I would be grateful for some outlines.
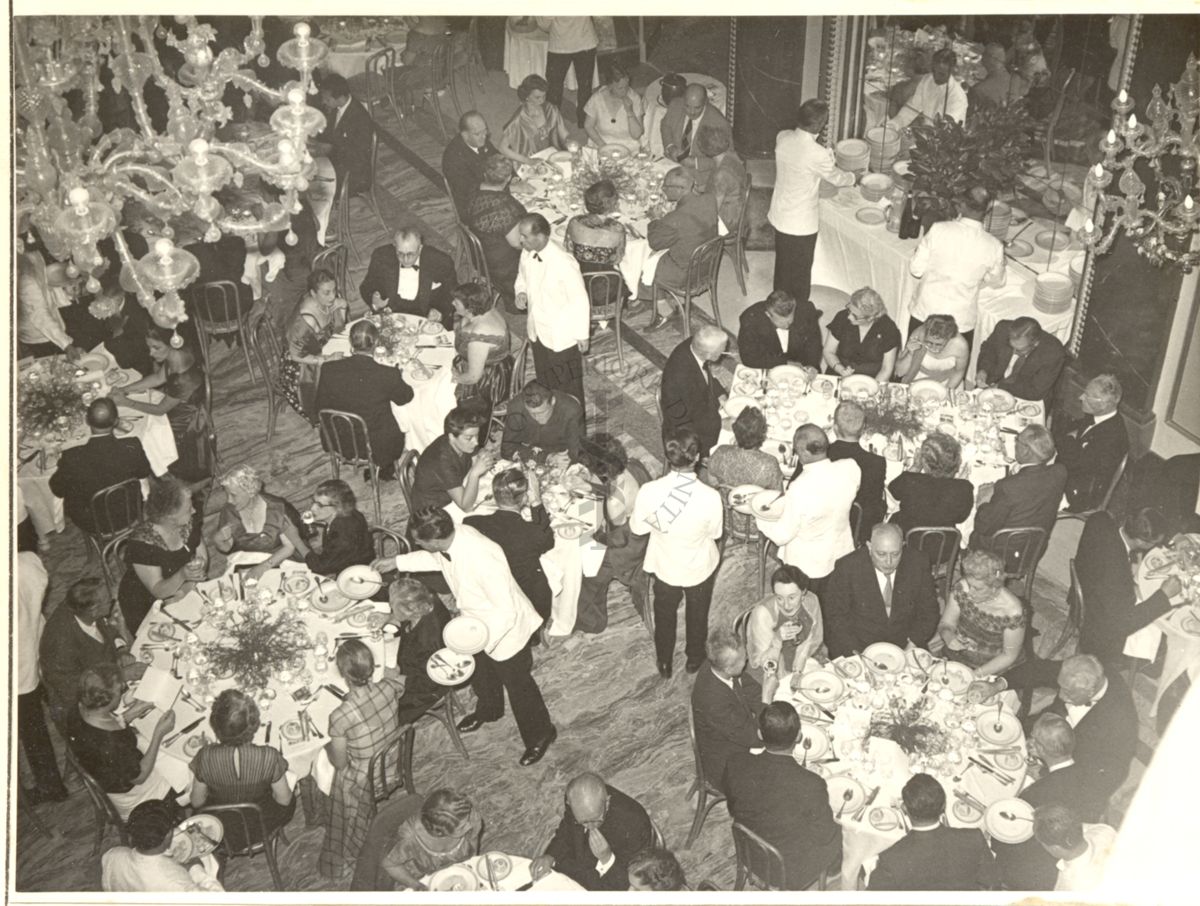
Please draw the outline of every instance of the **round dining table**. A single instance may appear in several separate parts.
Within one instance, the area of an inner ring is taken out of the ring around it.
[[[506,22],[503,67],[508,76],[510,88],[516,90],[528,75],[546,76],[549,34],[532,21],[530,17],[509,16]],[[573,65],[567,71],[564,85],[566,90],[577,91],[577,76]],[[594,87],[599,84],[598,75],[594,67],[592,77]]]
[[[941,783],[947,794],[947,823],[953,827],[983,827],[987,808],[999,800],[1015,797],[1025,783],[1027,746],[1017,712],[1018,698],[1009,690],[984,705],[967,694],[972,672],[962,665],[941,660],[922,649],[903,650],[883,642],[860,654],[823,664],[810,657],[800,672],[783,675],[774,699],[794,704],[801,717],[801,735],[793,754],[799,763],[825,778],[835,819],[843,829],[842,890],[857,890],[860,871],[909,830],[901,806],[901,789],[913,773],[927,772]]]
[[[506,892],[529,890],[534,891],[582,891],[583,887],[566,875],[553,870],[536,881],[532,881],[531,870],[532,859],[524,856],[490,852],[461,861],[422,878],[420,882],[436,892],[464,892],[472,890]],[[495,877],[496,867],[500,862],[497,857],[508,862],[509,870],[500,878]],[[488,858],[492,861],[492,874],[488,872]],[[430,886],[435,876],[437,881]]]

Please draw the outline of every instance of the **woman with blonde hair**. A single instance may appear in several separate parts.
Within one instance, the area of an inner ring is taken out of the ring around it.
[[[426,673],[426,665],[430,657],[444,646],[442,633],[451,616],[436,594],[420,581],[413,578],[401,578],[393,582],[389,588],[389,600],[393,619],[400,628],[397,665],[399,672],[405,679],[404,691],[398,702],[400,724],[412,723],[423,715],[445,695],[447,688],[433,682]]]
[[[225,554],[240,551],[268,553],[269,557],[248,570],[248,577],[257,579],[297,553],[301,557],[308,555],[308,547],[300,537],[297,521],[282,498],[264,493],[264,484],[257,471],[248,465],[241,465],[226,473],[219,481],[229,498],[219,513],[217,530],[212,539],[214,548]]]
[[[938,627],[938,634],[945,647],[945,657],[972,667],[976,679],[1002,675],[1020,661],[1027,625],[1027,617],[1023,603],[1005,587],[1003,566],[997,555],[984,551],[969,551],[962,560],[962,579],[953,587]]]
[[[887,314],[883,300],[877,292],[869,287],[863,287],[853,293],[846,308],[836,313],[830,322],[823,350],[823,357],[828,373],[845,377],[854,374],[866,374],[881,382],[891,381],[895,368],[897,352],[901,344],[899,331],[895,323]]]
[[[909,383],[918,380],[933,380],[943,384],[949,389],[956,389],[963,381],[970,356],[970,346],[960,332],[953,316],[937,314],[931,316],[909,336],[908,341],[896,364],[896,374],[900,382]]]

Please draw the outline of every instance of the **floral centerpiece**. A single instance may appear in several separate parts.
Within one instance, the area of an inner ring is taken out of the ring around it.
[[[878,433],[890,439],[898,433],[909,440],[915,440],[926,432],[922,414],[908,401],[899,401],[887,399],[880,396],[866,401],[860,401],[865,413],[864,429],[866,433]]]
[[[310,646],[310,639],[302,622],[290,612],[272,618],[265,609],[255,606],[247,609],[243,620],[229,622],[221,638],[201,647],[208,658],[210,672],[219,677],[232,676],[245,688],[264,688],[273,675],[289,667],[290,662]]]
[[[100,386],[97,382],[80,383],[76,366],[63,356],[39,359],[19,376],[17,418],[21,435],[38,443],[60,443],[83,426],[86,407],[97,396]]]
[[[607,179],[612,182],[619,196],[626,198],[647,193],[652,187],[649,181],[653,178],[649,170],[648,161],[637,158],[616,159],[597,157],[593,160],[591,155],[584,155],[573,169],[570,183],[573,199],[582,202],[583,195],[587,188],[599,181]]]
[[[922,695],[914,701],[909,701],[899,696],[890,699],[886,708],[875,713],[871,719],[869,735],[893,741],[908,755],[928,758],[943,754],[948,750],[950,741],[947,732],[930,721],[929,713],[932,703],[928,696]]]

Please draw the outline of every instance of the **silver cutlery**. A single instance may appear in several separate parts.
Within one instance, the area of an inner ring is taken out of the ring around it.
[[[840,820],[849,802],[853,797],[853,789],[846,789],[843,793],[843,800],[840,808],[835,816],[835,820]]]
[[[493,891],[498,891],[498,887],[494,875],[492,863],[489,855],[485,854],[484,856],[487,878],[489,885]]]
[[[1003,705],[1002,702],[997,702],[997,710],[995,722],[993,728],[995,733],[999,733],[1003,730],[1002,719],[1002,709]]]
[[[802,766],[806,768],[808,764],[808,753],[812,746],[812,740],[806,737],[802,740],[802,744],[804,751],[803,762]]]
[[[1007,811],[1001,811],[999,813],[1000,817],[1012,821],[1019,821],[1017,820],[1033,822],[1033,818],[1021,815],[1017,815]]]
[[[881,786],[876,786],[868,796],[862,805],[854,815],[851,820],[860,821],[868,808],[875,800],[881,790]]]
[[[986,812],[986,807],[974,797],[965,791],[955,789],[954,794],[958,799],[981,813]]]
[[[1027,219],[1018,231],[1009,239],[1005,243],[1005,247],[1006,249],[1012,245],[1021,234],[1023,232],[1033,223],[1033,219]]]
[[[162,746],[169,746],[186,734],[200,725],[204,721],[205,717],[200,717],[195,720],[186,726],[181,730],[173,734],[164,740]]]

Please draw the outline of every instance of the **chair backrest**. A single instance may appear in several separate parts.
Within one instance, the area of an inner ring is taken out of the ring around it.
[[[391,81],[393,72],[395,68],[395,48],[388,46],[370,55],[365,62],[366,104],[368,111],[372,111],[375,105],[387,102],[391,89]]]
[[[396,470],[402,493],[411,518],[412,514],[412,491],[419,454],[415,449],[409,449],[402,454]]]
[[[338,410],[323,409],[319,411],[318,416],[323,448],[349,465],[369,465],[373,457],[368,430],[364,419],[357,414]]]
[[[462,217],[462,213],[458,208],[456,200],[448,179],[443,175],[443,182],[446,194],[450,201],[455,218],[456,224],[462,225],[463,221]]]
[[[370,526],[369,530],[375,542],[377,556],[381,558],[409,553],[411,547],[405,538],[393,530],[379,526]]]
[[[1115,491],[1123,476],[1129,460],[1129,454],[1125,453],[1122,457],[1115,470],[1107,488],[1104,496],[1098,508],[1102,510],[1108,510]]]
[[[143,503],[141,481],[136,478],[131,478],[94,492],[90,502],[90,508],[95,535],[102,540],[109,540],[130,530],[142,517]]]
[[[337,241],[313,256],[311,270],[325,269],[333,273],[338,295],[343,299],[347,297],[347,282],[349,251],[346,245]]]
[[[219,333],[230,332],[236,329],[238,317],[239,291],[236,284],[226,279],[193,285],[188,290],[196,318],[202,330]]]
[[[438,38],[431,57],[431,78],[430,91],[439,92],[449,87],[452,78],[454,62],[453,55],[452,35],[445,35]]]
[[[127,843],[127,828],[124,820],[101,786],[81,764],[68,744],[65,748],[66,762],[80,777],[94,810],[97,823],[110,823],[116,827],[123,843]]]
[[[388,802],[380,808],[368,827],[366,838],[356,860],[351,890],[360,891],[394,891],[394,883],[391,877],[382,867],[383,860],[394,844],[397,831],[406,820],[419,812],[423,804],[423,797],[416,795],[405,795]]]
[[[475,277],[478,281],[484,283],[490,294],[492,286],[490,272],[480,238],[468,227],[460,221],[458,225],[460,238],[464,244],[470,266]]]
[[[260,807],[256,803],[248,802],[205,806],[200,812],[218,817],[224,828],[224,835],[218,848],[230,857],[251,856],[263,852],[266,845],[267,832]]]
[[[117,600],[121,581],[126,567],[124,553],[129,541],[130,533],[125,533],[107,542],[101,549],[102,571],[109,586],[109,590],[112,600]]]
[[[666,849],[665,840],[661,831],[655,822],[651,818],[651,827],[653,846],[656,849],[661,850]]]
[[[926,553],[935,569],[942,563],[952,570],[961,542],[961,532],[953,526],[920,526],[909,529],[905,537],[905,546],[914,547]]]
[[[752,187],[752,178],[750,173],[746,170],[746,183],[741,195],[738,221],[734,224],[725,224],[729,231],[723,239],[727,242],[744,239],[749,230],[750,223],[747,217],[747,209]]]
[[[696,733],[694,711],[689,701],[687,708],[688,715],[689,735],[693,751],[697,788],[707,787],[723,800],[724,797],[705,777],[701,752]]]
[[[686,289],[690,295],[699,295],[711,290],[715,292],[724,246],[724,237],[718,236],[703,243],[693,250],[689,260],[686,278]]]
[[[740,870],[744,870],[751,883],[763,889],[772,890],[786,890],[786,870],[782,855],[777,848],[738,822],[734,821],[732,827],[737,864]]]
[[[522,341],[520,346],[514,356],[514,366],[507,397],[510,400],[523,390],[526,382],[525,378],[531,349],[528,339]]]
[[[612,318],[621,299],[624,283],[622,275],[613,268],[582,273],[583,279],[591,305],[591,320],[606,320]]]
[[[253,314],[248,326],[251,342],[252,350],[267,378],[269,386],[274,389],[279,388],[283,349],[283,343],[270,312],[265,309]]]
[[[1074,558],[1070,558],[1069,563],[1070,589],[1068,594],[1073,594],[1074,613],[1074,619],[1077,628],[1082,627],[1085,611],[1085,600]],[[1068,619],[1072,618],[1069,613]]]
[[[1025,526],[1002,529],[993,535],[988,545],[989,550],[1002,561],[1005,579],[1025,580],[1036,566],[1046,541],[1046,531],[1043,527]]]
[[[371,117],[371,130],[369,159],[367,176],[364,180],[344,179],[339,179],[336,190],[338,203],[348,205],[350,195],[364,195],[374,191],[375,179],[377,169],[379,125]],[[351,181],[359,188],[351,189]]]
[[[752,605],[740,613],[735,619],[733,623],[733,630],[740,640],[745,643],[748,637],[748,625],[750,616],[754,609],[758,605]]]
[[[400,727],[397,733],[384,746],[371,757],[368,766],[368,806],[373,814],[377,804],[388,799],[399,787],[408,785],[411,774],[412,753],[415,730],[411,724]],[[416,790],[408,789],[409,794],[414,794]]]

